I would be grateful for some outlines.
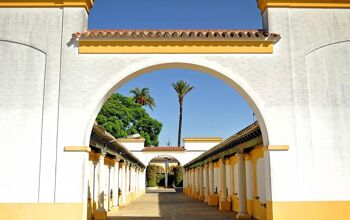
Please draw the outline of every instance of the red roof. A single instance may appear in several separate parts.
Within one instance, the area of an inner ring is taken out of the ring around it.
[[[88,30],[84,32],[77,32],[72,35],[73,38],[86,39],[100,39],[123,40],[146,40],[155,39],[159,40],[161,39],[165,40],[169,39],[174,40],[174,39],[181,40],[243,40],[261,40],[278,41],[280,37],[280,34],[269,33],[263,30],[254,29],[256,30]]]
[[[161,146],[157,147],[147,147],[143,148],[143,151],[183,151],[187,150],[183,147],[171,146]]]

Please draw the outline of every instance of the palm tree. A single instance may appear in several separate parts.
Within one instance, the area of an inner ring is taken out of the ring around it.
[[[184,96],[194,88],[194,87],[182,80],[181,80],[171,84],[173,88],[174,88],[178,95],[179,103],[180,107],[179,122],[178,139],[178,145],[180,148],[181,140],[182,120],[182,116],[183,104]]]
[[[143,88],[141,89],[137,87],[137,88],[130,90],[130,94],[131,92],[133,95],[133,97],[136,103],[140,104],[140,105],[149,107],[152,111],[154,106],[155,108],[155,103],[154,99],[150,96],[149,88]]]

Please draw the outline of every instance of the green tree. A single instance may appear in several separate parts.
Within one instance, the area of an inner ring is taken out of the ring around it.
[[[112,95],[103,106],[96,120],[100,126],[104,128],[115,137],[118,138],[126,137],[128,135],[139,133],[145,140],[145,146],[159,146],[158,136],[160,133],[162,126],[160,122],[154,119],[145,111],[140,104],[134,102],[134,99],[130,97],[126,97],[122,95],[117,93]]]
[[[179,120],[178,139],[178,145],[179,147],[181,143],[181,139],[182,121],[183,103],[184,98],[186,94],[190,92],[194,87],[182,80],[181,80],[171,84],[177,93],[179,102],[179,108],[180,106],[179,113]]]
[[[130,90],[130,94],[131,92],[133,95],[133,97],[136,103],[143,105],[141,106],[148,106],[152,111],[154,106],[155,108],[155,103],[154,99],[151,96],[149,90],[149,88],[143,88],[141,89],[137,87],[137,88]]]

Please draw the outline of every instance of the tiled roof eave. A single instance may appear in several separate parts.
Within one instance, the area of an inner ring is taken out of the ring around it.
[[[73,34],[72,38],[79,41],[177,41],[181,42],[190,41],[236,41],[257,41],[278,42],[280,38],[280,34],[270,33],[263,30],[89,30],[84,32],[78,32]]]
[[[269,37],[259,38],[256,37],[252,38],[184,38],[186,39],[180,38],[135,38],[129,37],[131,38],[125,38],[97,37],[91,38],[87,37],[83,37],[78,39],[80,40],[78,41],[113,41],[126,42],[130,41],[143,42],[148,42],[161,41],[166,42],[170,41],[181,42],[199,42],[203,41],[208,42],[206,41],[219,42],[230,42],[255,41],[259,42],[263,41],[268,42],[277,42],[277,38],[273,37]]]

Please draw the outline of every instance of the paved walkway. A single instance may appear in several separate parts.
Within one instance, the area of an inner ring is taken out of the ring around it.
[[[180,192],[176,192],[172,189],[162,190],[149,190],[146,194],[134,201],[126,207],[120,208],[120,209],[109,214],[108,220],[117,220],[121,219],[132,220],[137,220],[144,219],[149,220],[153,219],[158,220],[162,219],[183,220],[189,219],[194,220],[200,219],[209,220],[215,219],[219,220],[234,219],[234,212],[219,212],[217,207],[210,207],[204,203],[187,197]]]

